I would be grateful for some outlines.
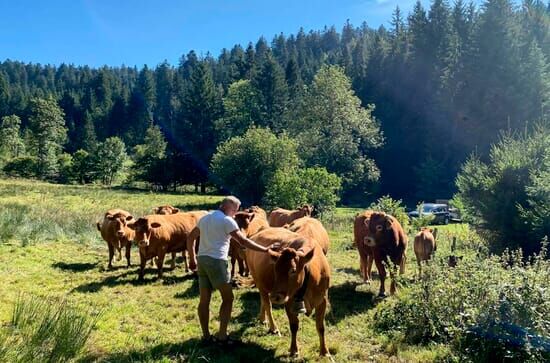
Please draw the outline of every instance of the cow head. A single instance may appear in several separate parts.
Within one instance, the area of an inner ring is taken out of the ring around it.
[[[133,216],[131,215],[127,215],[122,213],[118,213],[114,215],[108,214],[106,214],[105,218],[109,220],[110,222],[114,227],[117,237],[122,238],[126,235],[126,230],[127,224],[131,222],[133,220]]]
[[[167,215],[179,213],[181,211],[177,208],[173,207],[169,205],[163,205],[165,206],[161,206],[153,208],[153,212],[154,214]]]
[[[283,304],[288,302],[290,297],[292,297],[302,285],[305,277],[304,269],[306,265],[314,256],[314,247],[301,248],[297,250],[288,246],[281,251],[268,250],[268,252],[274,265],[274,284],[273,291],[270,295],[271,302],[275,304]]]
[[[389,215],[383,212],[376,212],[372,213],[369,219],[365,219],[365,225],[367,228],[367,235],[365,238],[365,242],[368,246],[373,247],[378,243],[375,241],[379,241],[382,239],[389,233],[393,234],[393,218]]]
[[[308,204],[304,205],[300,208],[299,209],[302,213],[303,216],[307,216],[310,217],[313,211],[313,206],[307,205]]]
[[[128,224],[128,227],[135,231],[135,235],[134,240],[139,247],[149,247],[151,235],[154,229],[161,227],[161,224],[156,222],[151,222],[146,218],[139,218],[138,220],[132,223]]]
[[[448,266],[453,268],[457,266],[458,262],[462,260],[463,258],[463,256],[459,256],[451,255],[448,258]]]
[[[247,231],[250,224],[255,217],[255,214],[250,212],[240,211],[242,212],[237,212],[234,216],[234,218],[241,231],[246,234],[246,230]]]

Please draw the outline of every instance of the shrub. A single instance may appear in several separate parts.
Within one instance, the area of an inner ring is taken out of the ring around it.
[[[341,178],[334,174],[329,172],[324,168],[308,168],[296,170],[278,170],[269,184],[264,200],[266,204],[271,207],[277,206],[292,209],[307,203],[313,205],[315,211],[322,213],[335,207],[339,199],[338,194],[341,187]]]
[[[405,206],[403,205],[402,200],[396,200],[392,199],[389,195],[387,195],[380,198],[369,206],[369,210],[370,209],[378,211],[382,211],[386,213],[391,215],[397,219],[405,231],[407,231],[409,227],[409,218],[405,210]]]
[[[550,261],[546,260],[546,246],[539,253],[526,261],[520,252],[506,253],[501,257],[464,259],[455,269],[448,268],[444,260],[436,258],[435,263],[425,267],[425,277],[397,299],[390,299],[377,306],[373,323],[374,328],[413,344],[433,342],[449,343],[466,361],[544,361],[550,359],[550,304]]]
[[[86,312],[75,306],[68,304],[66,300],[62,300],[20,295],[15,304],[11,322],[0,334],[6,337],[0,343],[0,358],[13,362],[64,362],[74,359],[85,345],[100,315],[98,312]]]
[[[507,248],[521,248],[528,253],[535,252],[542,237],[550,235],[550,131],[548,127],[537,126],[531,134],[518,135],[503,135],[498,143],[492,147],[488,163],[483,162],[477,156],[472,156],[463,166],[456,182],[459,191],[456,197],[464,204],[467,214],[473,216],[477,225],[487,231],[494,250],[501,251]]]
[[[31,178],[35,178],[38,174],[38,158],[31,156],[24,156],[20,157],[17,157],[9,161],[4,165],[3,170],[8,176],[16,177]]]
[[[299,159],[296,150],[296,142],[284,135],[278,137],[267,129],[257,128],[251,128],[242,136],[234,137],[219,145],[211,163],[211,179],[232,193],[239,195],[246,202],[259,203],[265,195],[267,185],[271,181],[278,170],[291,171],[299,166]]]

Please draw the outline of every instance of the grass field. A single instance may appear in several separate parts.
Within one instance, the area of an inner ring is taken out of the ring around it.
[[[0,180],[0,272],[3,278],[0,287],[0,323],[10,322],[14,304],[21,293],[45,297],[64,297],[72,303],[101,313],[97,326],[77,360],[83,362],[163,362],[196,361],[204,362],[289,361],[287,353],[290,341],[287,319],[282,308],[274,308],[274,316],[282,332],[282,337],[271,336],[256,319],[259,309],[259,295],[254,288],[235,289],[235,302],[229,331],[245,344],[228,352],[199,344],[200,331],[196,310],[198,299],[197,281],[185,274],[181,262],[174,271],[168,269],[163,280],[157,280],[155,270],[149,267],[144,283],[137,283],[138,252],[135,246],[132,252],[132,268],[123,268],[123,261],[115,262],[115,270],[107,271],[107,249],[94,225],[108,208],[119,207],[125,209],[137,216],[150,213],[152,207],[163,204],[171,204],[185,210],[213,208],[220,199],[216,196],[160,194],[93,187],[67,186],[16,180]],[[374,307],[396,297],[381,301],[374,298],[379,286],[377,280],[370,286],[361,283],[358,270],[358,255],[352,244],[352,221],[357,209],[340,208],[324,219],[332,244],[328,257],[333,272],[329,294],[331,309],[327,316],[327,344],[335,362],[371,361],[392,362],[429,362],[445,359],[450,349],[443,345],[410,346],[393,342],[384,334],[376,333],[370,328]],[[301,317],[298,339],[300,354],[298,361],[318,361],[318,339],[313,318]],[[449,255],[449,242],[454,235],[458,238],[458,248],[465,254],[464,246],[470,243],[468,228],[464,225],[448,225],[440,229],[438,253],[441,257]],[[408,247],[407,273],[402,280],[402,290],[414,282],[416,264],[412,247]],[[217,330],[217,312],[220,302],[219,294],[214,295],[211,316],[211,330]]]

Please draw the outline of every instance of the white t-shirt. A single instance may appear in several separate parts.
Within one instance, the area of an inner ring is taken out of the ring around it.
[[[198,253],[198,256],[208,256],[217,259],[227,260],[230,246],[230,233],[239,229],[236,221],[219,210],[215,210],[200,219],[198,225],[200,232],[200,241]]]

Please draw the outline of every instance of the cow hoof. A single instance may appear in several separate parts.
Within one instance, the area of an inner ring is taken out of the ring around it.
[[[272,335],[275,335],[280,337],[281,335],[280,331],[277,329],[275,330],[269,330],[269,332],[268,333]]]
[[[293,358],[297,358],[298,356],[298,351],[290,351],[289,354],[289,356]]]
[[[381,298],[382,299],[387,297],[387,295],[384,291],[384,293],[380,293],[378,294],[378,298]]]
[[[107,269],[109,270],[113,270],[113,266],[112,265],[108,265]]]

